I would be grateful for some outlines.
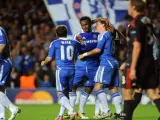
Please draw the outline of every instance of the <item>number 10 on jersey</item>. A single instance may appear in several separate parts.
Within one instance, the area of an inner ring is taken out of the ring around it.
[[[61,60],[72,60],[73,59],[74,47],[70,45],[66,46],[62,45],[60,46],[61,50]]]

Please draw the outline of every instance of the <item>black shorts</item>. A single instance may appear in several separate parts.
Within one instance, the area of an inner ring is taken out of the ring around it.
[[[152,88],[151,89],[157,88],[159,84],[159,78],[158,73],[154,70],[156,69],[151,68],[147,70],[145,74],[145,75],[142,76],[139,71],[137,74],[137,78],[136,82],[137,84],[136,88],[148,89]],[[122,77],[122,87],[127,89],[131,89],[132,87],[131,81],[129,76],[130,72],[130,67],[126,67],[125,72],[124,70],[124,75],[126,75]]]

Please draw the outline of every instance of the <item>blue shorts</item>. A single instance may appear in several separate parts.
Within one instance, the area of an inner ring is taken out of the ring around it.
[[[119,85],[119,74],[118,67],[115,68],[110,66],[111,65],[105,65],[103,66],[99,66],[97,71],[96,74],[95,78],[94,79],[96,83],[101,83],[107,86],[111,86],[118,87]]]
[[[74,77],[74,67],[73,69],[61,68],[58,67],[56,70],[56,86],[57,92],[63,92],[65,90],[69,90],[70,93],[72,90],[73,81]]]
[[[0,63],[0,86],[6,85],[4,84],[8,81],[6,80],[9,80],[10,74],[12,69],[12,65],[10,60],[8,59],[4,60],[3,59]]]
[[[94,77],[96,73],[97,69],[97,67],[89,68],[88,69],[85,65],[85,67],[76,67],[74,81],[73,82],[73,86],[77,86],[81,84],[84,84],[85,87],[93,87],[95,82],[94,81]]]

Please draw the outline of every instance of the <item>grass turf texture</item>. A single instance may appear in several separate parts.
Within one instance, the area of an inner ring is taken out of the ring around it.
[[[22,110],[21,114],[18,115],[15,120],[55,120],[55,119],[59,112],[60,105],[56,104],[52,105],[18,105],[21,109]],[[133,120],[156,120],[158,118],[159,114],[155,106],[153,105],[139,105],[134,114],[134,116]],[[85,111],[88,117],[90,117],[90,120],[94,120],[92,119],[94,112],[94,106],[92,105],[88,105],[85,107]],[[115,110],[113,105],[110,105],[110,107],[113,114]],[[7,114],[6,118],[8,118],[9,114],[9,112],[7,109]],[[78,106],[76,106],[76,111],[78,108]]]

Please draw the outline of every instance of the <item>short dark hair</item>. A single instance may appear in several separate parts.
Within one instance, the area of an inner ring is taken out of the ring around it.
[[[130,0],[132,6],[135,6],[136,11],[139,12],[144,12],[146,6],[146,2],[143,0]]]
[[[56,28],[56,33],[58,37],[67,37],[67,33],[68,31],[66,26],[64,25],[58,25]]]
[[[80,18],[80,22],[85,20],[89,21],[90,25],[92,23],[91,18],[87,16],[84,16]]]

